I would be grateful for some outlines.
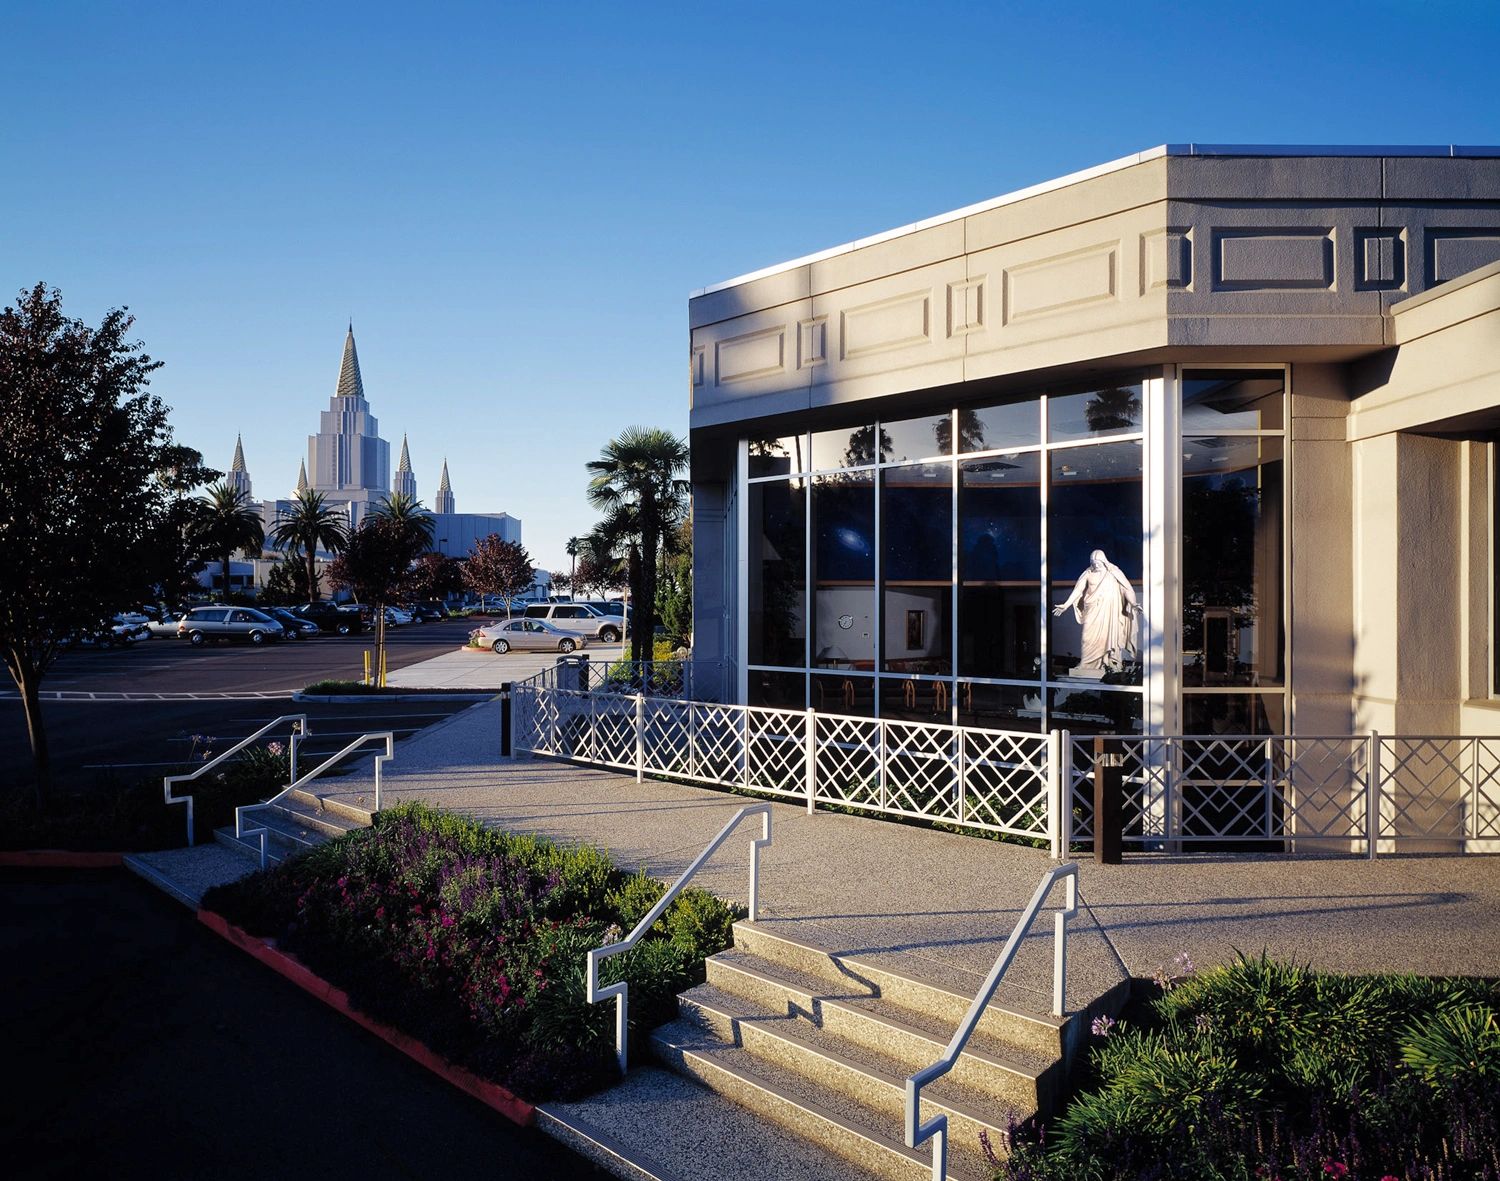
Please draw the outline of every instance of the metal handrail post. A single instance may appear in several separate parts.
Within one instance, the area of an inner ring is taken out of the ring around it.
[[[1377,731],[1372,730],[1367,739],[1366,776],[1366,815],[1367,859],[1374,860],[1377,856],[1380,825],[1380,739]]]
[[[807,814],[812,815],[815,811],[816,777],[817,762],[816,749],[816,712],[810,708],[806,710],[805,723],[805,786]]]
[[[589,951],[586,957],[586,997],[590,1005],[614,996],[616,1000],[616,1057],[622,1075],[628,1069],[628,981],[621,980],[605,988],[599,988],[599,967],[604,959],[632,950],[645,935],[706,861],[728,837],[740,822],[749,816],[759,814],[763,817],[762,836],[752,839],[749,863],[749,919],[753,922],[759,919],[759,877],[758,870],[760,849],[771,842],[771,809],[769,803],[741,807],[623,940]]]
[[[190,773],[163,777],[163,796],[165,805],[186,804],[187,844],[192,847],[195,843],[195,813],[194,796],[177,797],[173,793],[173,786],[178,783],[192,782],[215,768],[259,738],[283,723],[289,722],[293,723],[292,740],[292,760],[295,767],[296,736],[300,732],[309,732],[307,714],[278,716],[219,755]]]
[[[1060,829],[1061,857],[1066,856],[1071,849],[1073,837],[1073,757],[1071,732],[1065,729],[1058,732],[1060,756],[1059,762],[1060,798]]]
[[[908,1077],[905,1090],[904,1132],[906,1147],[915,1148],[930,1138],[934,1139],[932,1176],[935,1181],[945,1181],[947,1176],[948,1120],[946,1114],[939,1114],[925,1124],[920,1122],[921,1089],[950,1071],[969,1040],[993,994],[1017,955],[1022,941],[1056,882],[1065,878],[1068,882],[1064,908],[1055,924],[1054,969],[1054,1010],[1062,1010],[1065,994],[1066,953],[1067,918],[1076,913],[1078,864],[1068,863],[1053,868],[1044,874],[1035,892],[1015,924],[1011,934],[943,1053],[932,1065]]]
[[[637,693],[635,697],[634,714],[635,740],[635,777],[637,783],[642,783],[644,776],[645,703],[644,693]]]

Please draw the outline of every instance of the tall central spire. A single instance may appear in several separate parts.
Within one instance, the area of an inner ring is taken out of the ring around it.
[[[346,337],[335,396],[364,398],[364,394],[357,353],[351,322]]]

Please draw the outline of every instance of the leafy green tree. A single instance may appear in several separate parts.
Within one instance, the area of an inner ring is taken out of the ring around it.
[[[316,602],[321,597],[315,555],[320,550],[338,555],[348,542],[347,520],[342,512],[330,506],[321,492],[309,489],[297,493],[290,509],[275,522],[269,536],[272,547],[286,550],[293,556],[300,554],[304,567],[302,582],[307,589],[307,599]]]
[[[663,565],[662,575],[657,597],[658,614],[670,637],[677,644],[689,644],[692,631],[692,549],[691,520],[685,520],[672,532]]]
[[[348,590],[358,602],[372,606],[376,624],[377,668],[383,668],[386,643],[385,607],[396,599],[413,563],[422,552],[423,544],[419,534],[388,516],[371,513],[351,535],[342,553],[335,557],[326,570],[333,588]]]
[[[0,312],[0,654],[21,695],[35,767],[36,797],[40,806],[52,780],[39,695],[40,683],[67,636],[152,596],[152,563],[143,559],[163,529],[174,493],[158,476],[172,466],[171,437],[165,404],[147,392],[150,374],[160,366],[126,337],[134,321],[123,308],[107,311],[97,330],[64,314],[60,292],[38,282]]]
[[[165,508],[155,520],[151,536],[142,551],[156,599],[164,604],[175,605],[199,589],[198,573],[211,556],[204,544],[205,504],[193,492],[222,478],[222,473],[203,465],[201,452],[183,445],[171,444],[162,449],[161,464],[155,477],[165,495]]]
[[[531,586],[535,576],[535,569],[528,552],[521,543],[504,540],[496,533],[477,541],[464,564],[463,577],[465,586],[475,593],[501,599],[509,617],[513,602]]]
[[[230,591],[230,563],[234,552],[242,552],[251,557],[258,557],[265,542],[265,533],[260,513],[248,495],[221,481],[209,488],[202,499],[204,508],[199,524],[201,539],[206,549],[220,561],[222,575],[221,588],[224,599],[228,602]]]
[[[564,548],[566,553],[570,558],[570,569],[568,577],[568,582],[570,587],[574,584],[578,557],[582,549],[583,542],[581,538],[575,536],[569,538]]]
[[[288,554],[277,561],[268,574],[266,582],[257,595],[257,603],[272,606],[294,606],[309,601],[306,566],[298,555]]]
[[[606,515],[600,527],[606,536],[626,540],[634,616],[631,622],[632,660],[649,661],[652,655],[659,562],[664,538],[685,517],[689,484],[679,476],[687,466],[688,450],[684,441],[665,430],[630,427],[603,449],[599,458],[586,465],[592,477],[587,491],[591,504]]]
[[[412,564],[402,588],[405,597],[420,601],[435,600],[443,601],[463,588],[462,564],[452,557],[434,552],[429,552],[422,555]]]

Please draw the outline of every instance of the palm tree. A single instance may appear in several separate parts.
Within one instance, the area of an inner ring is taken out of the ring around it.
[[[322,492],[307,489],[297,493],[290,511],[278,518],[270,533],[270,542],[275,547],[304,555],[309,598],[316,602],[320,596],[316,570],[316,554],[319,549],[335,554],[342,552],[348,541],[347,524],[343,514],[329,506]]]
[[[649,660],[655,628],[657,573],[661,543],[686,512],[689,485],[678,477],[688,463],[688,449],[684,441],[665,430],[630,427],[604,448],[599,459],[586,464],[592,476],[587,493],[592,505],[607,515],[599,530],[609,536],[628,538],[634,608],[632,631],[632,659],[639,661]]]
[[[569,538],[565,546],[565,553],[571,558],[571,565],[569,577],[571,586],[576,581],[577,559],[582,547],[582,539],[575,536]]]
[[[412,542],[417,554],[431,549],[435,530],[435,519],[416,496],[403,493],[392,493],[377,507],[372,510],[371,517],[388,521]]]
[[[241,551],[258,556],[265,540],[263,524],[259,513],[248,495],[221,481],[209,488],[203,498],[204,506],[200,528],[206,551],[220,555],[223,594],[227,601],[230,585],[230,563],[233,552]]]

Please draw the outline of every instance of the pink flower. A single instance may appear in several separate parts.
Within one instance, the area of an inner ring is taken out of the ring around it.
[[[1330,1161],[1324,1164],[1323,1174],[1336,1178],[1342,1178],[1347,1176],[1349,1171],[1347,1166],[1341,1162],[1337,1161]]]
[[[449,914],[443,913],[441,920],[441,926],[445,928],[453,927],[454,923],[453,917]]]

